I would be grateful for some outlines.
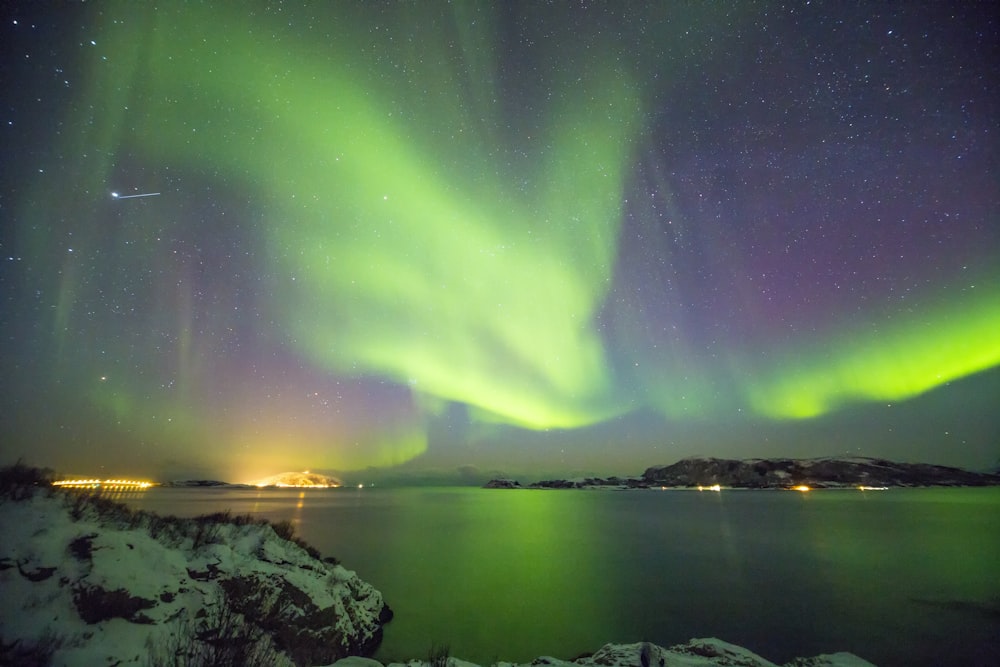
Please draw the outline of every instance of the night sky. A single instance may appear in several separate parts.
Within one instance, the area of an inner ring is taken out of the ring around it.
[[[287,470],[425,475],[631,474],[690,455],[777,456],[869,455],[987,469],[1000,462],[1000,22],[991,3],[705,3],[377,2],[297,3],[97,2],[53,8],[30,2],[3,14],[2,171],[0,175],[1,454],[67,472],[245,480]]]

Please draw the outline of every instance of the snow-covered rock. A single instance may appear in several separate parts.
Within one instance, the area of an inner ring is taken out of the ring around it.
[[[328,663],[352,654],[371,654],[381,640],[383,624],[392,616],[379,591],[338,564],[322,560],[304,543],[292,541],[290,525],[273,526],[250,517],[166,518],[79,493],[39,488],[16,500],[12,494],[0,496],[0,653],[0,664],[21,664],[40,655],[59,665],[181,665],[223,659],[232,664],[310,665]]]
[[[778,667],[777,665],[746,649],[714,638],[692,639],[688,643],[666,648],[646,642],[622,645],[616,644],[607,644],[591,655],[571,660],[564,660],[547,656],[539,657],[529,663],[497,662],[494,667],[720,667]],[[874,667],[872,664],[850,653],[837,653],[809,658],[796,658],[784,667]],[[431,661],[412,660],[406,663],[391,663],[386,667],[480,667],[457,658],[441,656]],[[354,662],[354,657],[336,662],[333,667],[380,667],[379,663],[366,658],[364,663]]]

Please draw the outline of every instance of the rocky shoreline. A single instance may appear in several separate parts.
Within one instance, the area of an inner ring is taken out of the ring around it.
[[[639,477],[618,477],[545,480],[522,486],[517,480],[502,478],[489,481],[484,488],[509,489],[525,488],[553,489],[615,488],[620,489],[679,488],[713,487],[739,489],[790,489],[807,487],[811,489],[850,488],[864,487],[871,488],[948,486],[985,486],[1000,485],[1000,475],[974,472],[951,467],[919,463],[903,463],[867,457],[799,459],[726,459],[703,457],[692,457],[667,465],[649,467]]]

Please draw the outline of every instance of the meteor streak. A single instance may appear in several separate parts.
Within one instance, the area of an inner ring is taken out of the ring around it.
[[[158,196],[162,193],[157,192],[151,193],[146,193],[130,195],[121,195],[115,191],[111,193],[112,198],[117,199],[141,198],[144,197]]]

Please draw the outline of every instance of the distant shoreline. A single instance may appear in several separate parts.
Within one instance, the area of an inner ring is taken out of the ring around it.
[[[670,465],[649,467],[638,477],[596,477],[544,480],[526,485],[509,478],[496,478],[486,483],[483,488],[502,489],[588,489],[605,488],[629,490],[634,489],[685,489],[715,491],[728,490],[787,490],[802,491],[839,489],[882,490],[893,488],[1000,486],[1000,474],[973,472],[958,468],[920,463],[904,463],[865,457],[798,459],[724,459],[692,456]]]
[[[776,458],[724,459],[708,457],[689,457],[668,465],[651,466],[638,475],[627,476],[555,478],[526,483],[509,476],[494,477],[485,483],[451,484],[447,482],[429,485],[477,487],[495,489],[612,489],[623,490],[646,489],[690,489],[708,491],[747,489],[798,490],[858,489],[874,491],[893,488],[1000,486],[1000,473],[975,472],[959,468],[923,463],[905,463],[866,457],[831,457],[804,459]],[[352,484],[333,478],[305,473],[284,473],[269,479],[295,477],[288,483],[236,483],[215,479],[186,479],[165,481],[87,480],[63,480],[55,484],[107,489],[122,492],[150,487],[188,489],[259,490],[356,490],[400,486],[429,486],[425,483]],[[314,483],[313,477],[323,477],[323,483]],[[311,483],[293,483],[307,479]]]

